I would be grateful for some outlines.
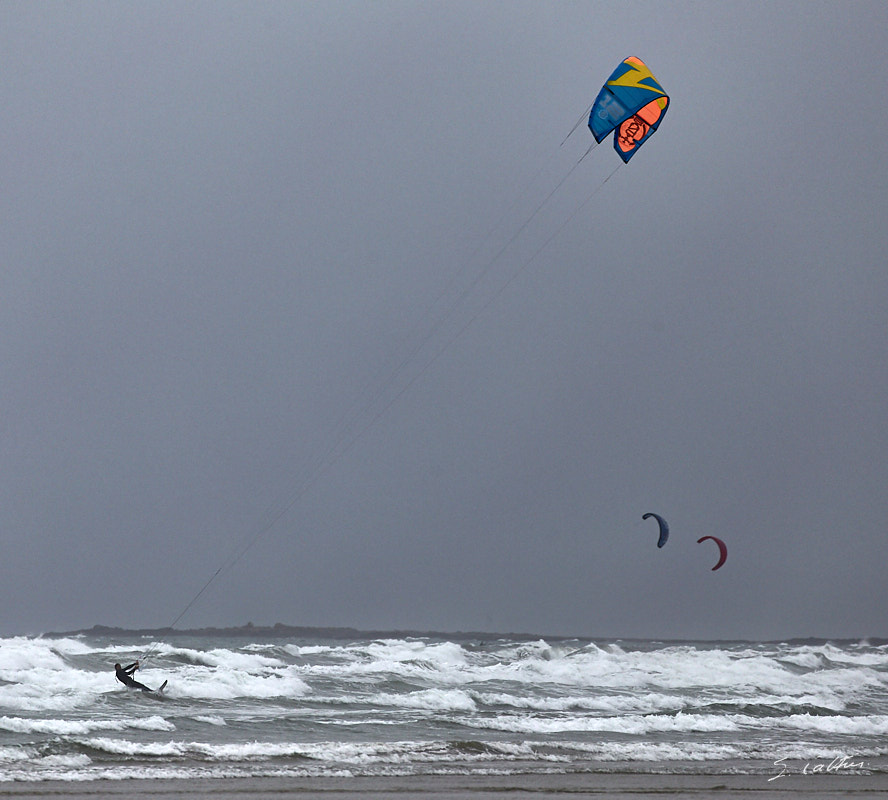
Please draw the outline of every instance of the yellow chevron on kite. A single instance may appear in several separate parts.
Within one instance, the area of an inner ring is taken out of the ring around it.
[[[653,92],[657,94],[665,95],[665,93],[657,84],[656,80],[649,69],[638,59],[631,57],[626,59],[623,63],[633,67],[618,78],[607,81],[607,86],[618,86],[629,88],[641,89]],[[653,86],[641,82],[648,79],[654,83]]]

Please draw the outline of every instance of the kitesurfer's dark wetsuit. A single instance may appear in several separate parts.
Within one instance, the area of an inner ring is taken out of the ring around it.
[[[135,680],[132,675],[139,666],[138,662],[135,662],[123,668],[119,663],[115,663],[116,678],[127,686],[133,688],[141,689],[143,691],[152,691],[150,688]]]

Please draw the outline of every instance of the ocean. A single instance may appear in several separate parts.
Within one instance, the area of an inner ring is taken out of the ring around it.
[[[0,638],[0,786],[17,782],[100,782],[149,779],[191,782],[209,779],[339,779],[460,777],[567,777],[638,774],[752,776],[762,785],[814,776],[867,775],[888,790],[888,644],[881,642],[724,643],[405,636],[342,639],[236,635],[83,635]],[[137,678],[152,688],[169,681],[163,696],[148,695],[115,682],[114,662],[129,663],[147,653]]]

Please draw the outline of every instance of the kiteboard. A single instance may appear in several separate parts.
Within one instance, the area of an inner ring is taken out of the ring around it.
[[[166,679],[161,686],[156,689],[149,689],[141,690],[142,695],[158,699],[165,699],[166,697],[164,691],[167,686],[168,681]]]

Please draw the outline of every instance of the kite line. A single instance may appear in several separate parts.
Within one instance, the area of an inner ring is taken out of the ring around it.
[[[329,445],[315,454],[304,467],[292,490],[269,507],[262,519],[210,576],[168,626],[172,629],[200,599],[220,575],[238,563],[256,542],[289,512],[331,467],[347,454],[376,423],[432,366],[542,253],[583,210],[655,130],[665,112],[668,99],[655,80],[656,89],[646,88],[646,92],[655,94],[655,99],[638,108],[616,105],[609,95],[616,96],[627,71],[643,72],[648,69],[637,58],[625,59],[602,89],[596,102],[579,119],[561,143],[559,150],[587,117],[595,140],[560,178],[542,200],[536,204],[511,235],[482,265],[472,279],[448,303],[444,301],[520,201],[521,196],[504,212],[462,267],[426,308],[425,321],[441,303],[444,307],[424,333],[416,332],[422,323],[417,322],[408,337],[416,341],[397,362],[393,369],[383,370],[365,384],[355,400],[333,429]],[[535,220],[603,138],[602,130],[609,125],[607,132],[615,131],[615,148],[623,160],[590,191],[532,253],[507,275],[484,301],[422,361],[421,354],[429,350],[444,325],[452,321],[477,293],[478,287],[492,272],[500,260]],[[159,645],[155,642],[143,653],[142,660],[149,658]],[[626,112],[624,119],[614,118],[615,106]],[[533,178],[534,182],[545,167],[545,163]],[[412,375],[404,375],[409,368],[415,369]]]

